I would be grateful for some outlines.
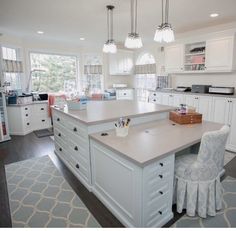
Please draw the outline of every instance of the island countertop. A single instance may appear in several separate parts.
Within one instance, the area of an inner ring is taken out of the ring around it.
[[[128,136],[124,138],[116,136],[114,129],[107,132],[108,136],[101,136],[101,133],[90,134],[90,138],[96,141],[104,146],[109,149],[118,153],[129,160],[142,167],[156,160],[161,159],[169,155],[184,149],[195,144],[200,142],[202,135],[206,132],[210,131],[214,131],[219,129],[224,125],[220,124],[211,122],[205,122],[205,121],[200,124],[182,125],[177,124],[167,119],[163,120],[160,120],[156,122],[152,122],[144,124],[134,126],[129,128],[129,132]]]
[[[115,101],[88,101],[87,109],[83,110],[69,110],[67,106],[64,107],[64,109],[60,109],[56,106],[52,106],[53,109],[66,114],[74,118],[87,125],[91,125],[98,124],[106,122],[110,122],[118,119],[121,117],[139,117],[154,114],[169,112],[175,109],[174,107],[143,102],[134,101],[128,100],[119,100]]]

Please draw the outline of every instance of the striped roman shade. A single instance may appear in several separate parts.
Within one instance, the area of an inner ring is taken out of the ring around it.
[[[100,74],[101,76],[102,72],[102,65],[84,65],[84,74]]]
[[[135,65],[135,74],[156,74],[156,64],[145,64],[143,65]]]
[[[23,66],[22,61],[18,61],[14,60],[3,59],[3,72],[14,73],[22,73],[23,71]]]

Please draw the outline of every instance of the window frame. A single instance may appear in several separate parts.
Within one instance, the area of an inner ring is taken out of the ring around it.
[[[28,63],[27,67],[27,77],[25,80],[25,88],[28,82],[30,77],[31,67],[32,63],[31,62],[31,56],[29,55],[34,54],[51,55],[63,56],[74,57],[76,58],[76,91],[79,91],[79,84],[81,72],[80,73],[81,67],[80,69],[81,62],[80,55],[79,55],[76,53],[61,52],[57,52],[49,50],[45,51],[46,50],[33,49],[29,49],[28,51],[27,49],[27,54],[28,60],[27,58]],[[32,78],[29,85],[29,91],[32,91]]]

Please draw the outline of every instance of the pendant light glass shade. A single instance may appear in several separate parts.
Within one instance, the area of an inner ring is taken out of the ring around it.
[[[137,32],[137,0],[131,0],[131,33],[129,33],[125,41],[125,47],[131,49],[137,49],[142,47],[143,45],[142,40],[138,33]]]
[[[175,40],[174,33],[173,28],[172,30],[171,24],[168,23],[169,11],[169,0],[166,0],[165,7],[165,24],[164,21],[164,6],[163,1],[165,0],[162,0],[162,21],[161,25],[159,25],[157,29],[154,37],[154,41],[159,42],[164,42],[169,43],[174,41]]]
[[[113,12],[114,6],[110,5],[108,5],[107,8],[107,19],[108,35],[108,39],[105,43],[103,47],[103,52],[106,53],[115,53],[117,52],[117,48],[115,42],[113,38]]]
[[[141,38],[138,34],[133,33],[129,33],[125,41],[125,47],[131,49],[137,49],[142,47],[143,46]]]
[[[113,42],[115,41],[109,40],[104,44],[103,48],[103,52],[106,53],[116,53],[117,52],[117,48],[115,43]]]

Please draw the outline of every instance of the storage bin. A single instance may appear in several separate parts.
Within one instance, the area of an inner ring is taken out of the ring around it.
[[[87,107],[87,100],[78,101],[72,100],[67,100],[67,103],[68,109],[73,110],[85,110]]]

